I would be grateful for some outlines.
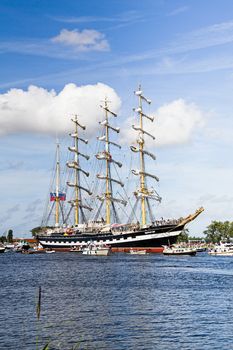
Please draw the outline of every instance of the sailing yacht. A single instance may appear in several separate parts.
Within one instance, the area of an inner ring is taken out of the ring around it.
[[[69,203],[74,213],[74,223],[72,227],[59,226],[59,208],[62,200],[65,200],[65,194],[59,191],[59,160],[57,155],[57,172],[56,191],[53,195],[56,205],[55,227],[44,232],[36,237],[43,247],[63,251],[76,247],[77,249],[92,244],[96,246],[101,245],[110,246],[112,251],[129,251],[135,247],[145,249],[149,252],[163,252],[163,246],[176,243],[178,237],[188,223],[196,218],[204,209],[200,208],[194,213],[184,218],[164,220],[156,220],[151,206],[151,201],[161,202],[161,198],[154,188],[149,188],[147,180],[158,182],[158,177],[146,171],[146,158],[155,159],[155,155],[146,149],[146,141],[148,137],[154,140],[154,136],[144,128],[145,120],[154,123],[154,118],[144,113],[144,104],[151,104],[151,100],[145,97],[140,86],[138,90],[134,92],[138,100],[138,106],[134,109],[139,125],[132,125],[132,129],[136,132],[136,146],[132,145],[130,149],[139,159],[139,169],[132,169],[131,173],[138,179],[138,187],[134,192],[134,205],[126,223],[119,223],[118,205],[127,207],[127,200],[114,194],[114,186],[124,187],[123,182],[113,176],[113,167],[121,168],[122,164],[113,157],[112,149],[121,148],[112,136],[119,134],[120,128],[112,125],[111,120],[117,118],[117,114],[110,110],[107,98],[101,106],[104,113],[104,120],[99,123],[103,130],[102,135],[97,138],[104,148],[95,155],[96,159],[103,163],[105,171],[97,174],[96,179],[105,183],[105,188],[103,193],[98,194],[83,185],[82,177],[88,178],[90,173],[81,166],[80,158],[84,158],[88,162],[90,157],[80,152],[79,143],[87,144],[88,142],[81,133],[85,131],[86,127],[80,123],[76,115],[72,120],[75,129],[70,135],[73,140],[73,146],[68,148],[73,156],[72,161],[67,162],[67,166],[73,173],[73,181],[66,182],[68,186],[73,189],[74,198],[70,199]],[[93,199],[93,195],[100,203],[98,209],[95,201],[88,205],[83,194]],[[94,220],[87,220],[85,212],[94,212]],[[136,209],[140,207],[140,215],[136,216]],[[105,217],[98,218],[104,209]]]

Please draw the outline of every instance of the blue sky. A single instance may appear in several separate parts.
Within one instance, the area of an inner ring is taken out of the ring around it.
[[[233,4],[231,0],[193,1],[160,0],[130,1],[34,1],[0,1],[0,146],[1,150],[0,173],[2,200],[0,204],[1,220],[1,234],[11,227],[18,236],[29,235],[29,230],[40,224],[50,181],[50,175],[54,154],[56,132],[63,141],[68,128],[64,115],[75,113],[74,99],[77,95],[77,111],[84,113],[92,139],[97,131],[94,125],[98,117],[92,109],[104,94],[110,93],[113,107],[117,109],[122,130],[121,140],[125,151],[128,146],[130,119],[135,102],[133,92],[140,82],[153,103],[148,112],[158,117],[153,128],[157,143],[149,146],[157,156],[156,162],[147,166],[161,178],[157,188],[163,199],[162,204],[155,209],[158,216],[171,217],[188,215],[202,205],[207,209],[190,227],[191,234],[199,236],[212,220],[232,220],[233,198],[231,188],[233,167],[231,160],[232,149],[233,107],[232,97],[233,85]],[[87,84],[93,97],[90,102],[86,96]],[[88,107],[80,106],[84,98]]]

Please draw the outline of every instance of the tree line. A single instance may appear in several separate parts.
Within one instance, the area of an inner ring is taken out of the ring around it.
[[[203,232],[205,236],[205,240],[208,242],[218,243],[221,241],[228,241],[232,239],[233,239],[233,222],[227,221],[222,222],[220,221],[212,221],[210,225],[209,224],[204,232]]]
[[[223,221],[225,222],[219,221],[212,221],[206,228],[203,232],[204,236],[205,237],[198,237],[200,238],[194,237],[190,237],[188,229],[184,229],[182,233],[181,233],[179,237],[179,241],[187,242],[191,240],[200,240],[204,239],[207,243],[218,243],[221,241],[228,241],[233,240],[233,222],[229,221]]]

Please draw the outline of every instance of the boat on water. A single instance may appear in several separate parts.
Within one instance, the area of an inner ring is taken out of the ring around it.
[[[197,252],[195,248],[187,247],[177,245],[173,245],[171,246],[164,246],[163,254],[166,255],[189,255],[193,256],[196,255]]]
[[[129,253],[132,255],[146,255],[147,253],[147,251],[145,250],[140,250],[130,249]]]
[[[139,169],[131,169],[131,175],[138,180],[138,186],[133,192],[133,203],[129,198],[129,194],[125,192],[125,198],[118,193],[124,188],[124,184],[118,175],[118,171],[123,165],[114,158],[113,149],[121,150],[121,145],[117,144],[116,136],[121,130],[111,122],[117,118],[117,114],[110,110],[107,98],[101,107],[103,111],[103,119],[99,123],[102,129],[101,135],[97,137],[100,147],[95,156],[96,161],[102,164],[99,168],[100,172],[96,173],[96,181],[92,186],[87,180],[89,173],[82,167],[82,159],[89,161],[90,156],[81,152],[83,146],[89,142],[82,135],[86,127],[79,122],[77,115],[72,118],[74,130],[69,134],[73,141],[72,146],[68,147],[71,156],[67,162],[67,169],[71,171],[71,176],[66,183],[72,194],[67,204],[71,204],[66,216],[62,210],[66,202],[67,193],[60,190],[60,168],[59,145],[57,145],[56,172],[56,188],[50,194],[50,200],[55,210],[55,226],[41,231],[36,238],[45,249],[65,250],[69,251],[74,248],[78,248],[92,243],[97,246],[101,244],[110,246],[113,251],[129,251],[134,247],[150,248],[150,252],[162,252],[164,245],[176,243],[178,237],[188,223],[195,219],[204,209],[200,208],[190,215],[176,219],[156,219],[151,202],[162,202],[154,186],[159,180],[157,176],[148,172],[146,168],[146,158],[155,159],[155,155],[145,148],[149,137],[152,141],[156,138],[144,128],[146,121],[153,123],[155,118],[146,114],[143,106],[152,102],[144,96],[140,85],[135,94],[138,100],[138,106],[134,110],[138,124],[131,126],[136,134],[135,144],[129,148],[133,155],[138,155]],[[128,205],[129,210],[124,208],[123,212],[129,212],[127,219],[122,223],[119,217],[119,211]],[[67,225],[68,216],[72,211],[74,215],[73,225]],[[102,181],[102,193],[99,185]],[[117,185],[119,190],[114,190]]]
[[[55,250],[51,250],[49,249],[44,251],[46,252],[44,253],[51,254],[55,253]]]
[[[21,240],[16,246],[15,244],[13,251],[20,253],[23,251],[26,251],[30,249],[30,245],[28,244],[29,243],[23,240]]]
[[[104,245],[97,245],[99,246],[92,244],[89,245],[83,249],[82,254],[84,255],[101,256],[106,256],[110,255],[110,247],[108,247]]]
[[[226,243],[220,242],[220,244],[216,245],[211,249],[208,252],[209,255],[218,256],[233,256],[233,243]]]
[[[0,247],[0,253],[4,253],[5,252],[5,248],[4,245],[1,244]]]
[[[8,243],[4,245],[5,249],[8,251],[13,250],[15,247],[15,245],[10,243]]]

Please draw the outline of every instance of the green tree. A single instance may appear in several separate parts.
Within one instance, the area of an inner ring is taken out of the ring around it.
[[[204,243],[205,239],[204,237],[189,236],[189,241],[201,241],[199,242],[203,241]]]
[[[220,241],[224,241],[228,240],[233,237],[233,222],[227,221],[223,222],[219,221],[212,221],[210,225],[207,226],[207,229],[203,232],[206,236],[206,241],[215,243],[219,243]]]
[[[5,243],[6,241],[6,236],[0,236],[0,241],[1,243]]]
[[[43,231],[44,231],[49,228],[53,228],[49,226],[42,227],[44,226],[39,226],[34,228],[29,232],[31,232],[33,237],[37,236],[39,234]]]
[[[183,242],[188,242],[189,240],[189,230],[186,228],[185,228],[178,237],[178,243]]]
[[[11,228],[9,231],[8,229],[7,241],[8,243],[12,243],[13,241],[13,231]]]

